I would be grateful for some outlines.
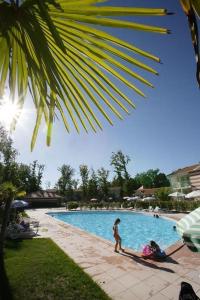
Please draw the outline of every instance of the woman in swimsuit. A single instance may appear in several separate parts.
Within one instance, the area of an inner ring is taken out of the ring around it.
[[[115,250],[113,251],[118,252],[119,252],[117,249],[119,244],[119,251],[120,249],[123,253],[124,251],[124,249],[122,249],[121,244],[121,238],[118,231],[118,224],[120,223],[120,219],[118,218],[117,218],[114,223],[113,228],[113,235],[115,239],[116,243],[115,244]]]

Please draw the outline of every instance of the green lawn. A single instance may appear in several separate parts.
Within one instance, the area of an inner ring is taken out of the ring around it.
[[[110,299],[92,279],[80,268],[55,244],[49,239],[32,239],[34,240],[12,241],[7,242],[5,256],[5,262],[7,273],[13,293],[14,299],[25,300],[23,299],[34,300],[44,299],[53,300],[63,300],[67,299],[74,300],[108,300]]]

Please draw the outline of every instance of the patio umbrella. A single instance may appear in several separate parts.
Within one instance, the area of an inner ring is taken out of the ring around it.
[[[135,197],[129,197],[128,196],[127,201],[135,201],[139,199],[139,197],[137,196],[133,196]]]
[[[167,196],[177,198],[181,197],[179,198],[184,197],[185,197],[185,194],[178,192],[174,192],[170,194]]]
[[[155,200],[155,197],[153,196],[149,196],[142,199],[144,201],[148,201]]]
[[[193,191],[189,193],[184,197],[188,198],[196,198],[200,197],[200,190],[197,190]]]
[[[28,206],[29,205],[26,201],[20,200],[13,200],[11,206],[13,208],[23,208]]]
[[[177,231],[183,239],[188,248],[194,252],[200,252],[200,207],[195,210],[181,219],[181,220],[177,222],[176,227],[177,227]]]

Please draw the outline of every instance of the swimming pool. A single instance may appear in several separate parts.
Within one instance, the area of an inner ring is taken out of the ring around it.
[[[175,222],[161,217],[157,219],[152,216],[144,214],[132,212],[112,211],[82,211],[78,212],[69,212],[47,213],[53,217],[70,224],[101,237],[107,240],[114,242],[112,227],[114,222],[116,218],[120,218],[121,222],[119,226],[119,232],[122,238],[122,246],[126,247],[131,248],[137,251],[141,251],[142,247],[146,244],[151,240],[154,240],[160,245],[162,249],[165,249],[180,239],[180,238],[176,231],[173,230],[173,225],[175,225]]]

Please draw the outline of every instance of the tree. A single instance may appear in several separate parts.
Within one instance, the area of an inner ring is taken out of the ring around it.
[[[24,164],[17,164],[15,174],[15,180],[13,181],[16,186],[20,186],[28,193],[34,192],[40,190],[41,190],[42,178],[43,177],[44,165],[40,164],[35,160],[34,162],[28,165]]]
[[[75,170],[69,165],[67,165],[63,164],[58,170],[61,174],[61,175],[56,185],[57,186],[59,191],[61,195],[66,196],[68,200],[72,199],[73,195],[73,177],[75,173]]]
[[[127,166],[131,159],[130,158],[128,155],[124,155],[120,149],[118,152],[112,152],[111,160],[110,164],[114,167],[114,172],[116,173],[116,177],[114,180],[116,184],[117,182],[119,187],[120,185],[121,189],[121,197],[123,197],[124,192],[127,193],[128,182],[130,178],[130,174],[129,176],[127,169]]]
[[[101,168],[97,170],[98,182],[99,189],[100,195],[103,200],[106,200],[108,196],[109,188],[110,185],[108,179],[109,175],[109,171],[103,168]]]
[[[171,188],[167,187],[163,187],[161,188],[155,192],[155,196],[158,200],[162,201],[169,200],[169,196],[168,195],[170,194],[171,190]]]
[[[120,72],[123,71],[148,86],[153,86],[147,79],[132,71],[130,67],[120,62],[120,59],[156,75],[157,71],[128,54],[127,50],[131,53],[137,53],[146,58],[159,62],[159,58],[109,34],[102,30],[95,25],[126,28],[161,33],[168,33],[166,29],[113,18],[119,16],[162,16],[167,14],[166,9],[149,9],[129,7],[95,6],[100,0],[87,1],[83,0],[76,1],[50,0],[39,1],[19,0],[0,0],[0,33],[1,37],[0,46],[3,54],[0,63],[1,76],[0,83],[0,97],[3,97],[7,82],[9,83],[8,91],[10,92],[10,97],[21,110],[29,88],[37,113],[36,123],[33,133],[31,148],[34,146],[40,124],[43,116],[47,125],[47,145],[50,145],[53,121],[58,111],[68,132],[70,130],[68,117],[72,122],[79,133],[79,121],[85,131],[88,131],[88,125],[95,131],[102,126],[86,98],[90,99],[111,125],[112,121],[95,95],[99,96],[116,116],[122,119],[121,115],[111,103],[111,99],[128,114],[128,110],[124,105],[123,101],[131,107],[135,107],[132,101],[118,88],[113,79],[117,79],[143,97],[143,92],[137,87],[126,79]],[[108,77],[106,72],[110,73],[113,77]],[[18,116],[15,116],[13,128]]]
[[[99,196],[99,195],[98,178],[96,173],[93,168],[92,170],[91,168],[91,173],[88,184],[88,197],[89,199],[94,198],[98,198]]]
[[[127,166],[131,159],[130,158],[128,155],[124,155],[121,150],[120,150],[115,153],[116,152],[112,152],[111,160],[110,164],[114,167],[114,171],[117,175],[118,179],[120,176],[126,178],[124,179],[128,179],[130,177],[129,173],[128,175]]]
[[[135,179],[135,180],[139,186],[144,186],[144,188],[151,188],[164,187],[168,187],[170,184],[165,174],[164,173],[160,173],[159,169],[152,170],[154,169],[150,169],[146,172],[144,172],[136,174]]]
[[[85,201],[87,201],[88,196],[88,192],[89,170],[87,165],[80,165],[79,169],[82,183],[81,184],[83,199]]]
[[[4,183],[0,185],[0,201],[1,205],[3,201],[4,205],[4,208],[2,222],[0,232],[0,299],[8,299],[12,300],[12,296],[11,291],[9,286],[9,282],[7,278],[5,269],[4,264],[4,251],[3,253],[5,237],[6,233],[6,229],[9,219],[11,204],[12,200],[17,196],[21,197],[25,195],[25,191],[21,191],[10,182],[4,182]]]
[[[31,192],[36,191],[41,189],[42,180],[44,168],[44,165],[40,164],[38,164],[37,160],[36,160],[31,163],[29,167],[30,169],[30,174],[26,177],[25,178],[27,188],[27,192]]]
[[[7,131],[0,125],[0,183],[2,183],[6,181],[12,181],[12,180],[15,175],[15,171],[16,165],[15,160],[18,153],[16,149],[13,146],[13,142],[11,138],[9,136]]]
[[[10,299],[12,300],[12,294],[10,288],[8,279],[6,273],[4,263],[4,253],[3,251],[4,247],[4,243],[6,231],[6,229],[9,218],[11,203],[15,196],[17,191],[15,187],[9,182],[5,182],[5,183],[0,185],[0,201],[5,203],[4,211],[3,216],[1,227],[0,236],[0,299]]]
[[[157,174],[157,175],[154,182],[155,187],[169,187],[170,185],[170,183],[167,177],[164,173],[161,173]]]
[[[124,189],[127,196],[129,196],[133,195],[133,194],[138,187],[139,187],[136,182],[135,179],[130,177],[125,183],[125,185]]]

